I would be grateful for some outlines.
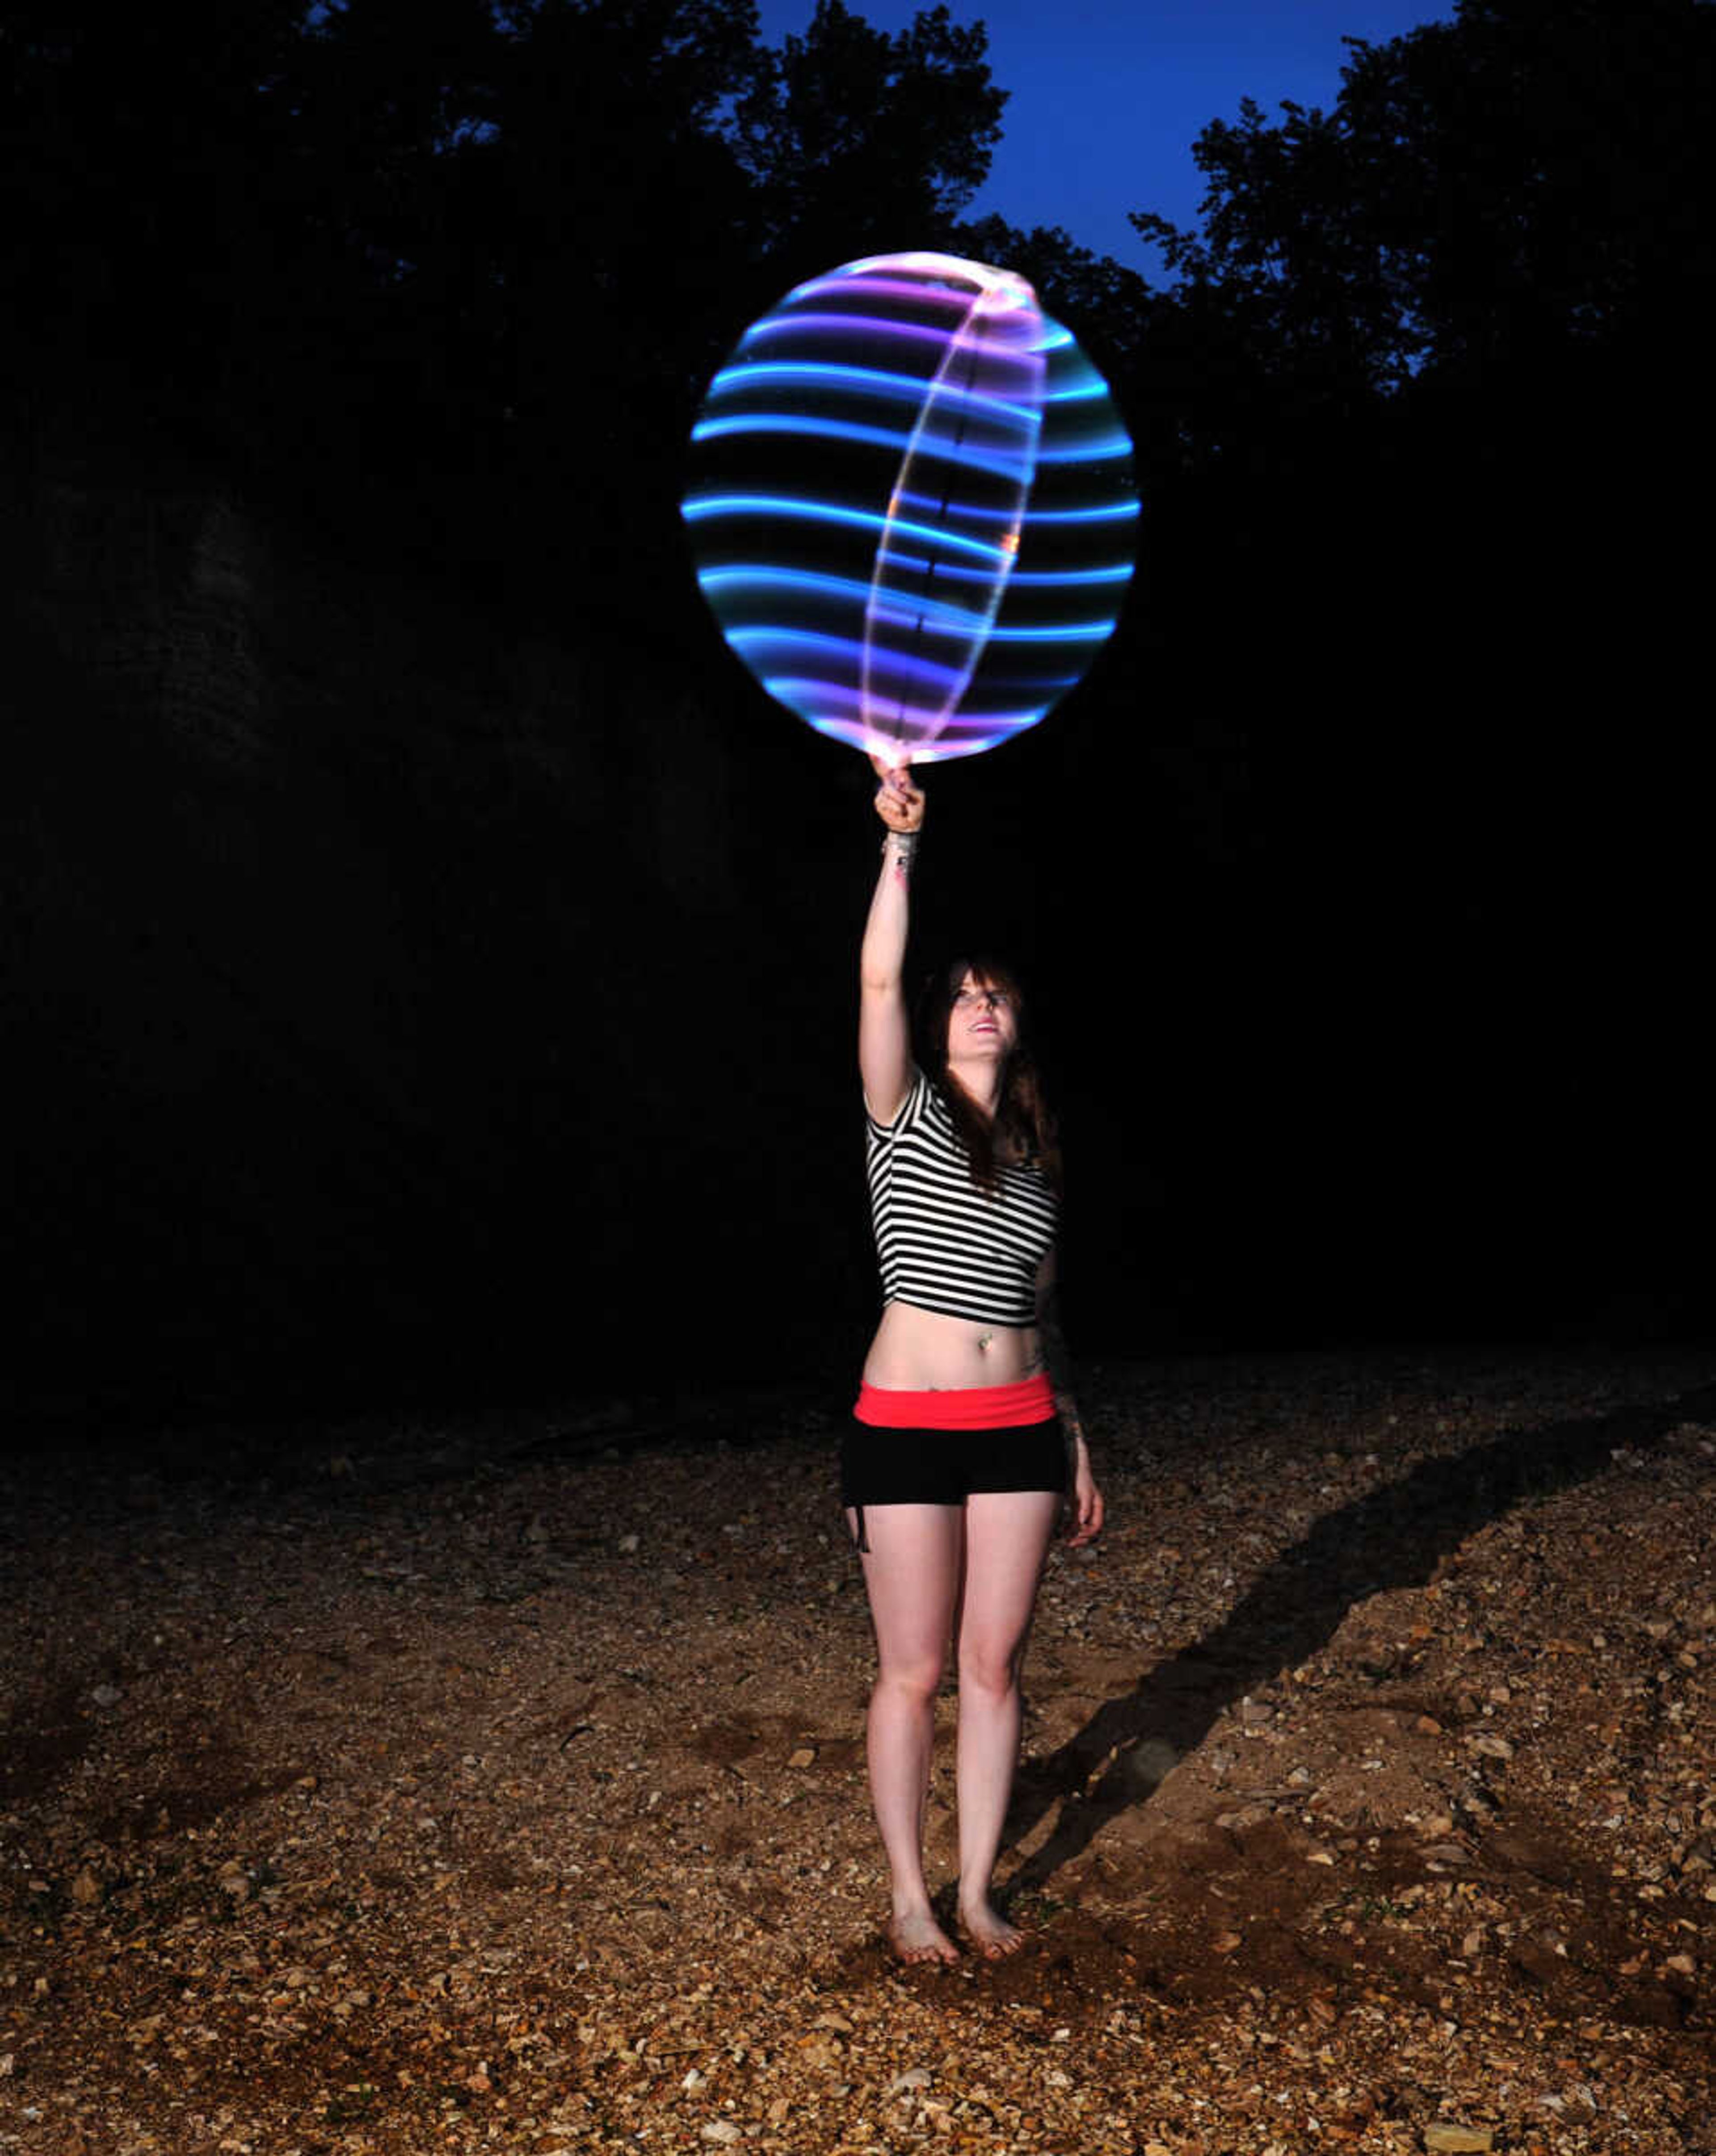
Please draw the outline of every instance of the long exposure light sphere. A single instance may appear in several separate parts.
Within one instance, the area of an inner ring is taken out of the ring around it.
[[[684,503],[700,584],[729,643],[768,693],[819,731],[896,763],[976,754],[1034,725],[1080,680],[1114,627],[1132,570],[1136,501],[1131,443],[1105,382],[1067,330],[1041,312],[1030,285],[1015,274],[936,253],[909,253],[853,261],[802,285],[748,329],[711,386],[692,438],[693,477]]]

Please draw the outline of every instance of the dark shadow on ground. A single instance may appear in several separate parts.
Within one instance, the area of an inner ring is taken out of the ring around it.
[[[1523,1501],[1547,1496],[1602,1472],[1616,1448],[1648,1449],[1683,1424],[1716,1420],[1716,1385],[1655,1404],[1631,1405],[1609,1414],[1509,1431],[1470,1451],[1422,1463],[1405,1476],[1317,1521],[1306,1537],[1270,1563],[1216,1631],[1143,1676],[1133,1690],[1107,1702],[1064,1746],[1021,1768],[1007,1824],[1008,1839],[1016,1843],[1058,1802],[1061,1814],[1052,1834],[1011,1878],[1013,1895],[1040,1889],[1084,1851],[1110,1820],[1148,1799],[1171,1764],[1195,1749],[1223,1711],[1255,1686],[1303,1660],[1330,1640],[1352,1606],[1379,1593],[1427,1584],[1441,1559],[1468,1536]]]

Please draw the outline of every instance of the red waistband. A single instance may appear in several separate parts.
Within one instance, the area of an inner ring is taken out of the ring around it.
[[[854,1411],[857,1421],[884,1428],[995,1429],[1031,1424],[1051,1419],[1056,1414],[1052,1387],[1046,1373],[1024,1380],[1000,1385],[949,1389],[911,1390],[878,1388],[862,1381]]]

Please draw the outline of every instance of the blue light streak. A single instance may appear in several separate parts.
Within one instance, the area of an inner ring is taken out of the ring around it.
[[[740,649],[769,647],[778,643],[804,647],[852,664],[862,657],[862,640],[781,625],[729,631],[729,641]],[[963,670],[914,656],[893,654],[902,670],[926,682],[938,682],[944,686],[958,685],[964,678]]]
[[[706,593],[718,594],[734,586],[748,593],[780,590],[862,605],[871,598],[870,588],[850,579],[760,564],[751,564],[701,572],[698,581]],[[905,604],[890,595],[885,604],[872,607],[872,617],[911,630],[922,626],[934,634],[963,639],[985,627],[989,617],[943,601],[927,598]],[[1106,617],[1041,627],[995,626],[989,629],[989,640],[1051,643],[1063,638],[1081,640],[1107,638],[1115,627],[1115,617]],[[740,632],[753,640],[777,632],[769,628]]]
[[[716,377],[711,388],[711,398],[742,392],[768,381],[850,391],[921,405],[927,386],[922,377],[851,365],[806,362],[744,362],[724,370]],[[1040,411],[1009,403],[983,390],[943,388],[938,393],[948,402],[1017,423],[1035,435],[1041,423]]]
[[[861,609],[871,598],[871,586],[848,578],[764,564],[745,564],[703,572],[698,580],[705,591],[719,592],[736,584],[749,591],[783,590],[856,603]],[[911,626],[918,617],[946,634],[965,636],[984,627],[987,616],[948,602],[926,598],[912,608],[901,609],[897,595],[889,595],[894,611],[887,617],[897,625]]]
[[[881,514],[795,497],[765,495],[693,497],[684,504],[682,512],[690,521],[727,516],[778,515],[787,518],[831,522],[879,532],[886,528],[888,520]],[[938,544],[979,556],[989,563],[1004,562],[1006,551],[989,542],[927,526],[897,521],[893,527],[932,545]]]
[[[693,443],[743,434],[786,434],[809,439],[834,439],[904,450],[911,442],[911,433],[820,416],[758,413],[701,420],[692,432]],[[1008,459],[979,451],[951,438],[932,437],[930,447],[952,461],[1007,478],[1014,478],[1024,465],[1024,459]]]

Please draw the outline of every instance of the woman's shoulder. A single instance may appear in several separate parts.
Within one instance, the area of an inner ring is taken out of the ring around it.
[[[886,1120],[878,1117],[874,1106],[866,1096],[865,1106],[868,1129],[873,1139],[884,1141],[902,1134],[927,1117],[946,1112],[933,1081],[915,1060],[911,1065],[908,1087],[901,1102]]]

